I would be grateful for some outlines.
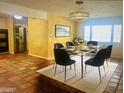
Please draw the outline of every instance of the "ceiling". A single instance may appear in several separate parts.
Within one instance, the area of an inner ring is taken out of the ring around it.
[[[70,12],[76,11],[78,8],[78,7],[75,3],[76,0],[0,0],[0,1],[9,3],[21,6],[30,8],[43,11],[48,11],[50,13],[55,14],[60,16],[64,16],[68,17]],[[84,11],[86,11],[90,13],[90,17],[92,18],[93,17],[98,17],[115,16],[122,16],[123,14],[123,0],[83,0],[84,2],[81,6],[81,10]]]

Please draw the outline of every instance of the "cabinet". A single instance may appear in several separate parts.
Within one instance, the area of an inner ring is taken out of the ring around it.
[[[8,52],[9,48],[8,50],[8,30],[6,29],[0,29],[0,53],[4,52]]]

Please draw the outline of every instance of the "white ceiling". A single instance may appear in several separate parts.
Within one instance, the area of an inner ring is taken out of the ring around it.
[[[0,1],[9,3],[21,6],[30,8],[43,11],[47,11],[54,14],[61,16],[65,16],[68,17],[70,12],[75,11],[79,8],[78,7],[75,3],[76,0],[0,0]],[[90,13],[90,17],[92,18],[93,17],[100,17],[117,16],[122,16],[123,14],[123,1],[121,0],[83,0],[84,2],[85,3],[81,5],[82,8],[81,9],[82,11],[86,11]]]

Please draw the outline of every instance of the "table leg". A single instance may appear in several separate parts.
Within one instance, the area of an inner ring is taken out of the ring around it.
[[[83,78],[83,55],[81,55],[81,78]]]

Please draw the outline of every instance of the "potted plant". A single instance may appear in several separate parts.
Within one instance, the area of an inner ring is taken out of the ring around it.
[[[73,40],[73,43],[76,44],[80,44],[84,42],[84,40],[79,37],[75,37]]]

